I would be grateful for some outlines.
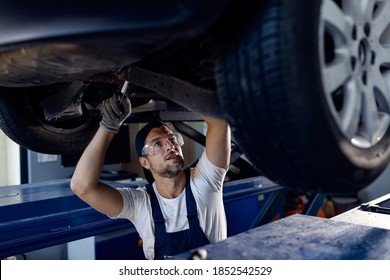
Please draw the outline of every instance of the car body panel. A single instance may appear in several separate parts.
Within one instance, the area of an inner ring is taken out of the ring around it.
[[[225,0],[205,1],[184,1],[172,0],[160,2],[155,0],[139,1],[117,1],[110,3],[103,1],[74,1],[58,2],[42,0],[35,1],[33,6],[30,1],[17,1],[2,3],[0,15],[0,86],[13,87],[42,85],[51,83],[72,81],[76,79],[85,79],[94,74],[117,71],[125,66],[140,60],[151,53],[177,41],[190,38],[205,30],[214,23],[224,10],[229,1]]]
[[[1,5],[0,18],[0,43],[2,47],[20,42],[24,43],[29,41],[81,34],[124,31],[133,32],[139,37],[163,33],[172,35],[189,36],[197,34],[215,21],[229,1],[225,0],[215,0],[211,1],[201,0],[168,0],[162,1],[154,0],[132,1],[115,1],[111,3],[104,1],[77,1],[73,0],[62,2],[44,0],[34,1],[20,0],[22,1],[7,1]]]

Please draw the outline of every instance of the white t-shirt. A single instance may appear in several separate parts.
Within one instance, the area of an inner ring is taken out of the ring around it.
[[[191,175],[190,184],[197,206],[199,223],[209,241],[213,243],[226,239],[227,235],[227,225],[223,202],[222,188],[226,170],[214,165],[208,160],[204,151],[195,168],[191,169]],[[125,218],[130,220],[134,225],[143,241],[143,248],[146,259],[154,259],[154,225],[150,200],[145,187],[138,188],[122,188],[118,189],[122,195],[124,204],[122,211],[116,218]],[[186,200],[184,190],[177,198],[169,199],[163,197],[158,193],[154,181],[153,186],[162,211],[163,215],[166,220],[165,224],[167,232],[175,232],[184,230],[189,228],[187,216]]]

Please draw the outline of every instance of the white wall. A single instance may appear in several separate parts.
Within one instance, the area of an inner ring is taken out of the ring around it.
[[[4,186],[20,184],[20,150],[19,146],[11,140],[0,130],[0,186]]]

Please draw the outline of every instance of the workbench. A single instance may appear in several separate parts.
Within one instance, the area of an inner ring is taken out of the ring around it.
[[[199,255],[212,260],[238,259],[253,260],[360,260],[390,260],[390,215],[386,213],[390,208],[390,194],[345,212],[330,219],[326,219],[317,217],[297,214],[284,218],[233,236],[222,242],[209,245],[177,256],[173,259],[186,259],[199,258]],[[380,206],[382,210],[377,211]]]

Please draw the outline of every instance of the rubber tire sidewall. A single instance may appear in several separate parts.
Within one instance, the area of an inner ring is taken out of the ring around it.
[[[87,114],[78,120],[72,125],[66,124],[55,126],[45,121],[37,112],[36,104],[31,104],[28,89],[0,88],[0,127],[7,136],[20,145],[25,148],[37,152],[51,154],[73,154],[83,150],[90,141],[96,132],[101,118],[99,114],[91,115]]]
[[[241,30],[231,33],[245,35],[228,42],[237,41],[238,44],[227,44],[226,53],[218,69],[218,85],[220,100],[230,124],[234,135],[243,151],[253,164],[269,178],[284,185],[308,191],[335,193],[355,193],[376,179],[386,167],[390,157],[390,134],[389,130],[378,144],[368,149],[361,149],[354,146],[341,134],[332,117],[324,96],[320,71],[318,37],[318,29],[321,0],[296,1],[281,0],[268,0],[263,6],[253,2],[252,11],[258,7],[257,14],[250,13],[254,20],[249,26],[240,26]]]

